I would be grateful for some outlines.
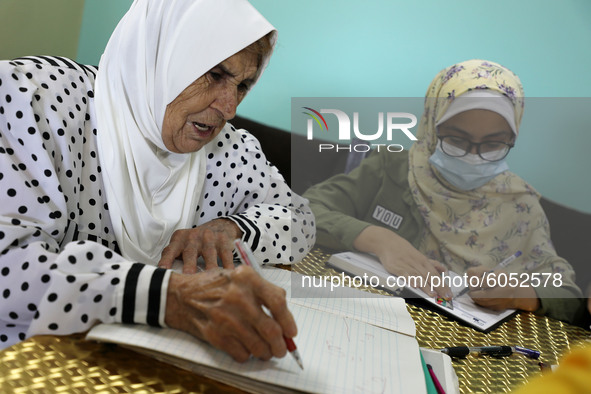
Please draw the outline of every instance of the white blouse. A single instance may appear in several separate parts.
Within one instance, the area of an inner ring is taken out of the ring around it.
[[[129,261],[120,255],[108,212],[96,145],[97,132],[93,96],[96,68],[82,65],[61,57],[28,57],[0,63],[0,349],[34,335],[83,332],[98,322],[122,322],[164,326],[166,293],[170,272],[142,262]],[[306,200],[292,192],[277,169],[267,161],[256,138],[244,130],[237,130],[228,124],[214,140],[206,160],[206,177],[194,220],[194,226],[222,217],[233,220],[244,233],[243,238],[260,261],[284,264],[296,263],[311,249],[315,240],[314,218]]]

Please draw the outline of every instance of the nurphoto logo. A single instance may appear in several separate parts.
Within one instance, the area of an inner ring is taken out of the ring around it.
[[[373,149],[380,151],[380,149],[386,149],[390,152],[401,152],[404,148],[401,144],[391,143],[395,137],[403,134],[411,141],[416,141],[417,139],[409,129],[413,128],[417,123],[417,119],[414,114],[405,112],[387,112],[384,117],[384,112],[377,112],[378,127],[377,131],[373,132],[361,131],[359,124],[359,112],[353,112],[353,123],[347,113],[338,109],[324,109],[316,110],[310,107],[301,107],[305,110],[304,114],[310,116],[307,120],[307,140],[314,140],[314,128],[325,133],[329,130],[328,124],[325,118],[322,114],[327,114],[334,115],[338,124],[338,136],[339,144],[325,143],[319,143],[319,152],[332,150],[337,151],[343,150],[359,152],[367,152]],[[388,143],[376,143],[375,141],[383,137],[385,131]],[[319,135],[321,139],[325,139],[326,136]]]

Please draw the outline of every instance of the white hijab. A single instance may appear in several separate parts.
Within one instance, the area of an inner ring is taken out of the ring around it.
[[[162,141],[161,132],[165,109],[187,86],[218,64],[275,29],[245,0],[135,0],[114,31],[101,58],[95,89],[95,99],[98,128],[97,138],[99,155],[110,215],[116,238],[123,255],[131,260],[154,264],[159,261],[161,252],[176,229],[190,228],[193,223],[205,175],[205,148],[190,154],[179,154],[168,151]],[[260,67],[265,68],[268,59]]]

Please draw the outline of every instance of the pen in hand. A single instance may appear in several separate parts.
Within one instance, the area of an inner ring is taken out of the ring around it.
[[[253,268],[260,276],[261,273],[260,268],[253,255],[249,247],[245,244],[239,239],[236,239],[234,242],[236,248],[238,252],[239,257],[242,263]],[[302,361],[298,350],[293,339],[284,336],[284,338],[288,352],[290,353],[302,370],[304,369]]]
[[[510,256],[506,258],[498,264],[492,269],[486,272],[488,273],[485,274],[489,274],[497,270],[502,269],[504,268],[521,255],[522,253],[521,251],[517,251],[517,252]],[[461,296],[465,294],[472,289],[468,286],[462,290],[456,297],[456,298]]]
[[[501,269],[506,267],[508,265],[514,260],[519,257],[522,253],[521,251],[518,251],[512,255],[508,257],[502,261],[496,266],[491,270],[490,269],[489,273],[494,271],[495,270]]]

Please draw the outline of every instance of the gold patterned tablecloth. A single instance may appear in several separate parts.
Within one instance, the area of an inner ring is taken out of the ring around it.
[[[168,393],[236,393],[241,391],[220,383],[177,368],[115,345],[86,342],[82,334],[62,337],[42,336],[31,338],[0,352],[0,393],[44,393],[51,392],[74,393],[80,392],[129,393],[147,392]],[[556,364],[561,354],[589,337],[589,331],[554,320],[528,313],[521,313],[487,335],[463,326],[436,313],[408,305],[408,310],[416,323],[417,331],[416,337],[421,347],[436,348],[457,345],[479,346],[505,344],[518,345],[542,351],[541,360],[547,364]],[[459,380],[461,393],[503,393],[541,373],[537,363],[518,355],[500,359],[485,357],[471,357],[461,360],[454,360],[453,365]],[[337,273],[324,265],[329,255],[316,248],[300,263],[294,266],[292,270],[308,275],[328,275]],[[381,292],[375,289],[367,289],[372,292]]]
[[[34,337],[11,347],[0,353],[0,393],[98,393],[242,393],[242,391],[153,359],[116,345],[92,342],[84,340],[84,335],[79,334],[68,336],[42,336]]]
[[[552,319],[529,313],[520,313],[494,330],[487,334],[476,331],[437,313],[407,304],[407,308],[416,324],[416,337],[420,346],[428,348],[439,349],[444,347],[464,345],[471,346],[516,345],[541,351],[540,361],[548,365],[558,364],[561,355],[568,351],[573,347],[587,342],[590,335],[589,331]],[[507,392],[541,373],[541,369],[537,362],[518,355],[498,359],[489,357],[471,356],[465,359],[453,359],[453,366],[459,380],[461,393],[498,393]],[[300,263],[293,266],[293,270],[306,275],[323,276],[339,274],[325,265],[330,255],[316,248]],[[370,287],[363,289],[370,292],[388,295],[387,292]]]

